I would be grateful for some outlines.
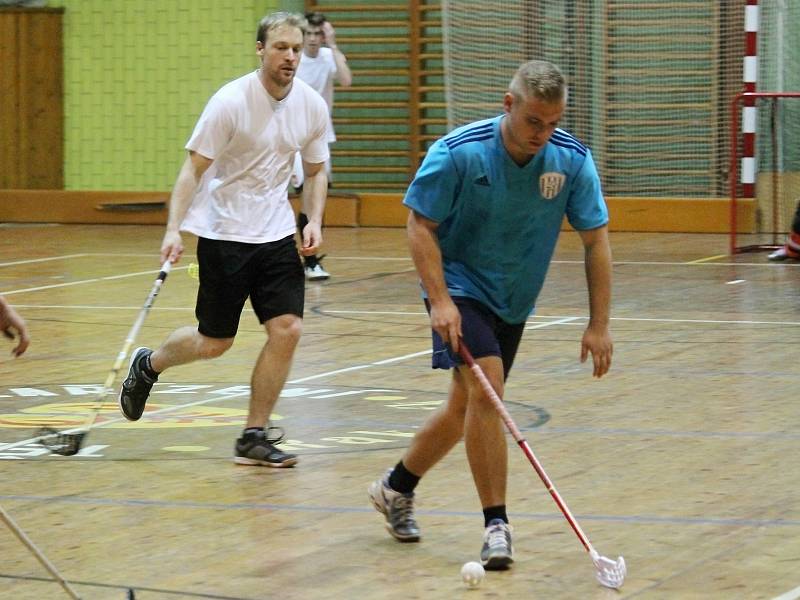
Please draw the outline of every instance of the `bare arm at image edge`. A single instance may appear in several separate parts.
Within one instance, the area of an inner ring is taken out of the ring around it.
[[[12,350],[12,355],[19,358],[28,348],[30,340],[25,320],[19,315],[3,296],[0,296],[0,330],[4,336],[11,340],[18,339],[17,344]]]

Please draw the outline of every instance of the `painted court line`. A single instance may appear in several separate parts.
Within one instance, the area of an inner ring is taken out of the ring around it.
[[[773,600],[797,600],[800,596],[800,585],[798,587],[783,594],[772,599]]]
[[[327,254],[329,255],[325,256],[329,259],[341,260],[364,261],[397,261],[408,262],[412,260],[410,257],[380,257],[376,256],[372,257],[354,256],[339,256]]]
[[[366,369],[376,366],[380,366],[406,360],[431,353],[431,348],[423,351],[393,357],[359,365],[338,369],[287,381],[287,386],[323,378],[343,373]],[[223,395],[187,403],[171,406],[144,414],[143,419],[173,411],[214,402],[218,402],[244,396],[250,394],[248,390],[227,395]],[[0,445],[0,452],[36,442],[42,438],[38,436],[27,439]],[[124,422],[124,418],[120,417],[94,425],[91,429],[102,428],[115,423]],[[60,432],[69,434],[84,431],[85,427],[77,427]],[[109,397],[113,392],[109,392],[104,398],[104,402],[107,402]],[[547,326],[556,322],[541,324]]]
[[[374,362],[326,372],[287,381],[287,385],[292,385],[351,371],[366,369],[371,367],[398,362],[422,355],[431,353],[431,349],[421,352],[413,353],[381,360]],[[167,407],[143,414],[143,420],[153,416],[210,403],[223,401],[249,395],[249,388],[245,391],[224,395],[220,394],[214,397]],[[27,439],[0,445],[0,452],[37,442],[40,438],[39,436]],[[125,418],[119,417],[96,425],[91,429],[102,428],[117,423],[124,422]],[[74,433],[84,431],[85,427],[78,427],[63,431],[60,433]],[[105,401],[108,402],[108,396]]]
[[[688,319],[633,317],[611,317],[611,321],[620,321],[664,323],[722,324],[743,325],[759,325],[800,326],[800,321],[735,320],[707,319]],[[141,306],[69,305],[48,305],[15,303],[14,306],[18,308],[36,309],[95,310],[141,310]],[[338,310],[324,309],[321,314],[381,315],[394,316],[427,316],[426,311],[381,311],[359,310]],[[525,329],[537,329],[544,326],[575,323],[575,321],[589,319],[586,315],[565,316],[561,315],[535,315],[531,319],[551,319],[551,321],[533,325],[529,324]],[[165,307],[153,306],[152,311],[194,311],[194,307]],[[109,279],[132,276],[150,273],[156,273],[157,270],[120,276],[113,276],[103,279]],[[9,294],[17,293],[29,290],[20,290],[2,293]],[[71,284],[59,284],[51,287],[58,287]],[[249,307],[242,310],[253,312]]]
[[[750,263],[719,263],[692,261],[688,262],[629,261],[614,261],[613,266],[630,265],[654,265],[677,266],[761,266],[773,268],[780,266],[787,267],[800,267],[800,264]],[[158,269],[82,280],[14,290],[3,291],[3,295],[9,295],[68,287],[72,286],[132,277],[158,272]],[[37,259],[31,259],[6,263],[0,263],[0,267],[21,264],[58,260],[66,258],[99,255],[101,253],[81,253],[77,254]],[[407,261],[411,259],[393,257],[338,257],[347,260]],[[583,265],[585,261],[579,260],[572,261],[558,260],[552,260],[553,264],[570,264]],[[173,271],[188,269],[189,265],[173,267]],[[115,256],[150,256],[152,255],[128,254],[119,254]],[[398,273],[413,272],[415,268],[411,268]]]
[[[698,264],[723,258],[727,258],[728,255],[722,254],[724,255],[719,255],[711,256],[691,261],[687,261],[686,264]]]
[[[54,305],[28,304],[14,303],[15,308],[38,309],[80,310],[87,310],[91,311],[104,310],[124,310],[128,311],[133,310],[139,311],[143,307],[139,306],[116,306],[94,305]],[[165,307],[153,306],[148,310],[155,311],[190,311],[194,312],[194,306],[178,307]],[[244,310],[253,310],[245,308]]]
[[[664,322],[710,324],[728,324],[751,325],[786,325],[795,326],[800,325],[800,322],[788,321],[767,321],[745,320],[726,320],[704,319],[679,319],[657,318],[643,318],[621,317],[612,317],[611,320],[618,321],[633,321],[656,322]]]
[[[76,254],[73,254],[49,257],[45,258],[33,259],[29,259],[14,261],[10,262],[0,263],[0,267],[37,263],[58,260],[88,256],[86,253],[80,253]]]
[[[715,324],[760,325],[800,326],[800,322],[788,321],[771,321],[737,320],[697,319],[680,319],[633,317],[611,317],[611,321],[630,321],[664,323],[682,323]],[[422,311],[416,312],[391,311],[336,310],[325,309],[322,314],[383,315],[415,315],[428,314]],[[556,319],[546,324],[568,323],[580,319],[588,319],[588,316],[536,315],[533,319]]]
[[[374,362],[371,364],[377,365],[381,365],[388,364],[401,361],[406,359],[433,353],[431,349],[422,351],[397,357]]]
[[[287,504],[252,502],[237,502],[229,503],[180,500],[136,499],[119,499],[76,496],[0,495],[0,500],[20,501],[24,502],[39,501],[68,504],[112,506],[138,506],[211,510],[259,510],[341,514],[348,513],[374,513],[374,508],[367,506],[310,506],[306,504]],[[800,527],[800,520],[768,519],[751,519],[708,517],[664,517],[653,515],[613,515],[579,514],[574,516],[582,521],[659,525],[668,524],[705,527],[709,526],[730,527],[762,527],[791,528]],[[415,509],[416,514],[445,517],[474,517],[475,511],[466,511],[439,509]],[[513,518],[549,521],[564,521],[561,512],[544,513],[515,512]]]
[[[159,273],[158,269],[151,270],[115,275],[63,283],[6,291],[2,293],[7,296],[15,294],[66,287],[104,281],[114,280],[139,276],[149,274]],[[176,267],[172,269],[173,272],[179,270],[188,269],[188,265],[183,267]]]
[[[706,438],[735,439],[748,439],[774,441],[782,440],[793,442],[800,439],[800,432],[772,431],[761,432],[755,431],[731,431],[687,430],[651,429],[616,428],[582,427],[552,426],[549,423],[538,427],[521,427],[522,432],[535,430],[537,436],[552,434],[556,435],[569,434],[588,434],[600,436],[637,437],[680,437],[701,439]]]
[[[198,401],[171,406],[144,414],[143,419],[157,415],[207,403],[227,400],[233,398],[244,396],[249,394],[249,390],[228,395],[220,395],[216,397]],[[36,437],[0,445],[0,452],[37,442],[43,437],[37,435]],[[103,428],[107,426],[125,421],[124,417],[119,417],[93,425],[91,429]],[[59,433],[71,434],[83,431],[87,428],[82,426],[60,431]],[[106,399],[103,404],[108,403]]]
[[[524,328],[527,330],[531,330],[538,329],[546,327],[553,325],[566,324],[583,318],[584,317],[579,317],[565,317],[552,321],[537,324],[533,325],[529,325]]]

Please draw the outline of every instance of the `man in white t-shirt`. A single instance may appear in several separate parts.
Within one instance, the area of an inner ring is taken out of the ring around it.
[[[338,47],[333,26],[321,12],[311,12],[305,14],[308,24],[305,32],[303,51],[297,73],[297,77],[307,83],[323,97],[328,107],[331,117],[333,110],[333,92],[334,78],[339,86],[348,87],[352,84],[352,75],[345,56]],[[308,220],[306,210],[307,203],[302,162],[299,156],[295,160],[292,178],[293,187],[301,190],[302,205],[298,217],[298,229],[302,230]],[[306,278],[310,280],[321,280],[329,278],[329,273],[323,269],[318,256],[314,254],[304,256]],[[331,118],[328,138],[328,142],[333,143],[336,139]],[[329,158],[325,166],[331,181],[331,163]]]
[[[139,348],[132,353],[129,373],[119,393],[120,408],[127,420],[139,420],[157,375],[169,367],[220,356],[232,346],[247,297],[269,337],[257,360],[251,377],[251,396],[246,427],[235,446],[235,463],[290,468],[298,459],[276,448],[283,435],[272,435],[279,429],[266,426],[285,382],[301,332],[304,303],[304,275],[294,236],[295,220],[287,192],[294,156],[300,153],[304,163],[308,193],[308,223],[302,232],[302,254],[314,254],[322,241],[321,224],[327,190],[327,176],[324,165],[329,155],[327,136],[329,116],[325,101],[305,83],[295,78],[306,22],[301,15],[280,12],[263,17],[258,27],[256,47],[260,68],[227,84],[211,97],[186,145],[188,155],[176,181],[170,201],[168,222],[161,248],[161,261],[178,262],[184,249],[180,231],[188,231],[198,236],[199,287],[196,306],[197,327],[189,326],[175,330],[158,349]]]

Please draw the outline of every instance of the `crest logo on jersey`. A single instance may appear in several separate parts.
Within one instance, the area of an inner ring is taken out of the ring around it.
[[[539,181],[540,194],[545,199],[550,200],[556,197],[560,192],[564,184],[566,178],[563,173],[549,172],[541,175]]]

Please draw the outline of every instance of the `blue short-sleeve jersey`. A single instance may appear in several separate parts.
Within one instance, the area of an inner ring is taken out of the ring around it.
[[[589,149],[567,132],[557,128],[550,139],[525,166],[518,166],[507,152],[501,139],[500,126],[503,115],[461,127],[441,138],[431,146],[404,198],[404,204],[424,217],[438,223],[437,234],[442,254],[444,273],[450,295],[471,297],[483,303],[507,323],[521,323],[531,314],[540,292],[554,251],[564,216],[576,230],[591,230],[607,224],[608,214],[601,190],[599,178]]]

